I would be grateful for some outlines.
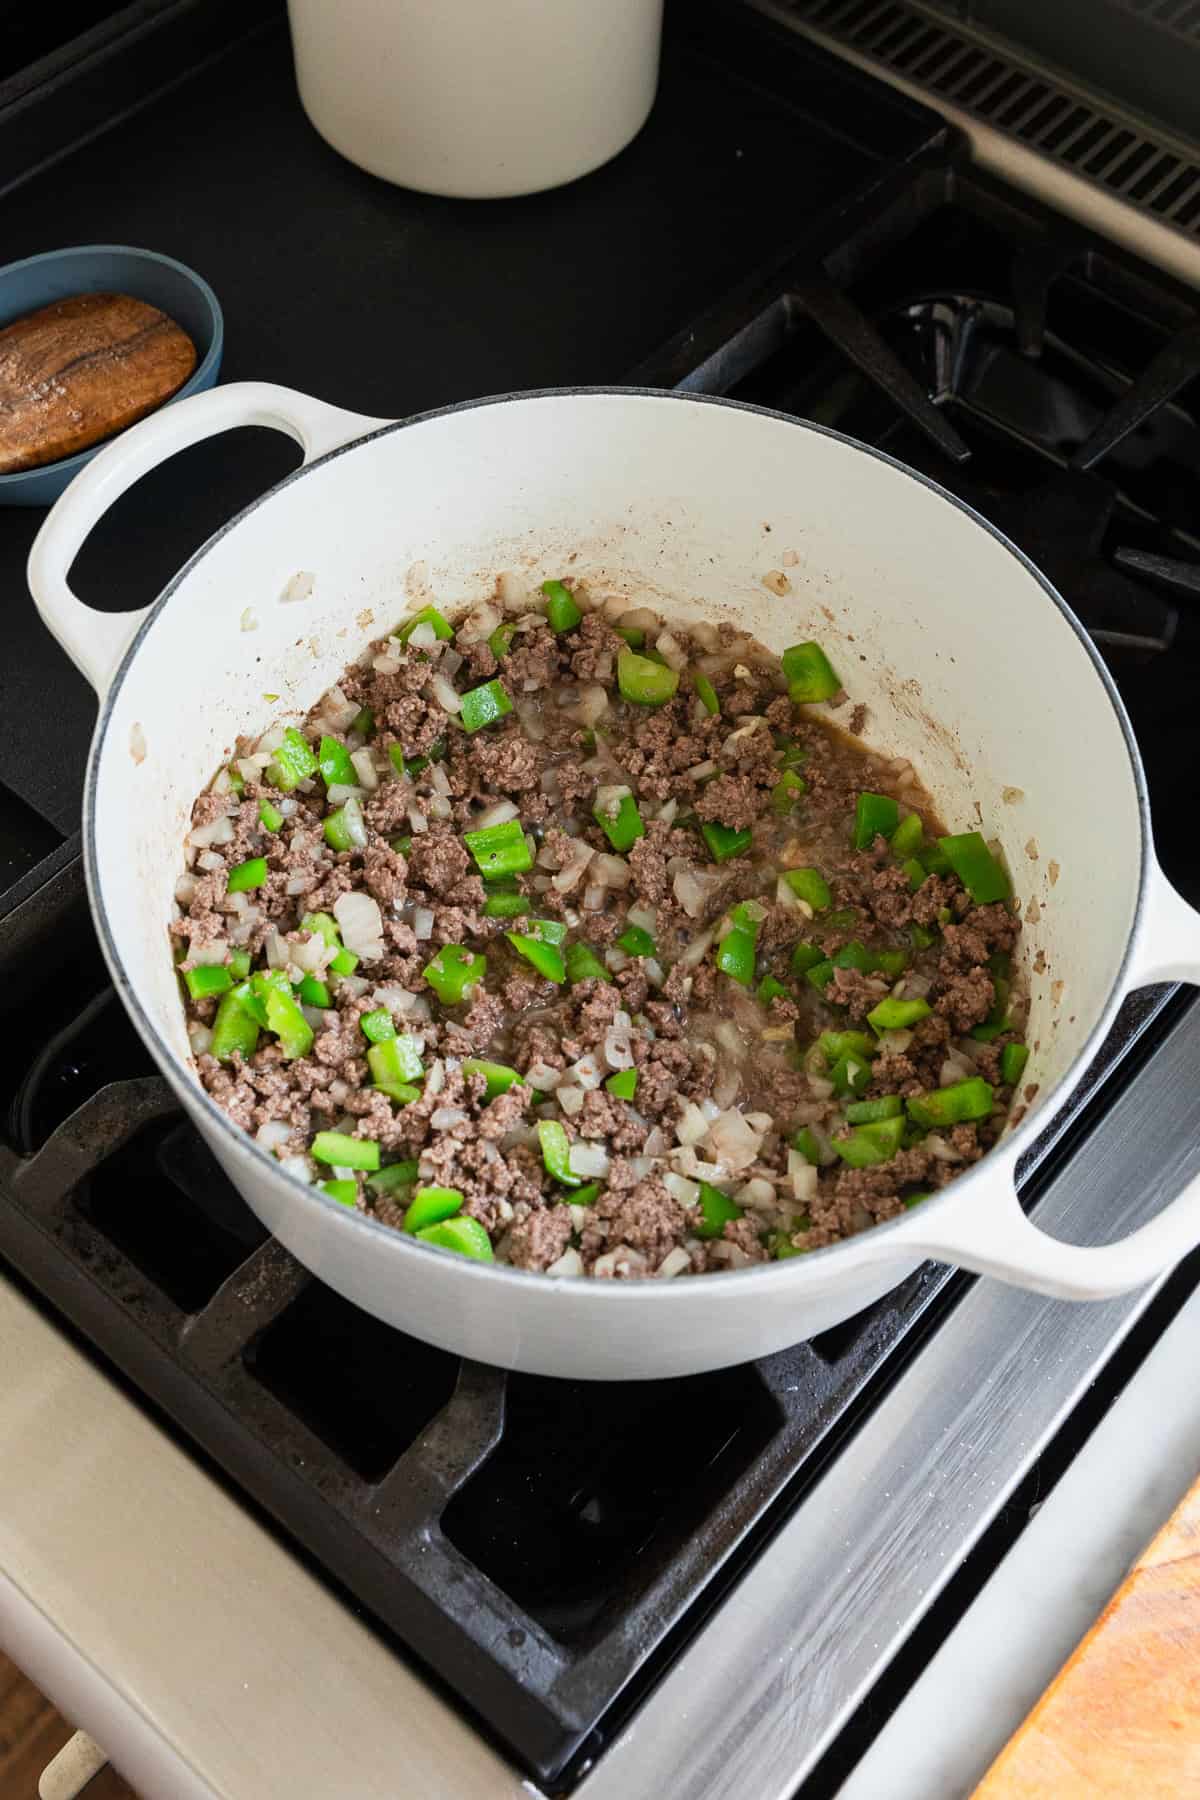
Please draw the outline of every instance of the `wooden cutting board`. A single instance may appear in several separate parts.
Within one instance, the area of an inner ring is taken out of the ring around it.
[[[38,1782],[42,1772],[75,1730],[1,1651],[0,1654],[0,1800],[37,1800]],[[111,1767],[104,1768],[84,1790],[83,1800],[137,1800],[132,1790]]]
[[[1155,1800],[1200,1800],[1200,1484],[1199,1480],[1136,1564],[1126,1581],[976,1790],[974,1800]]]

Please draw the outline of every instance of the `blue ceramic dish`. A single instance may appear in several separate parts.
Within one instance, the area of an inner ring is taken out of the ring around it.
[[[90,292],[121,292],[160,308],[189,334],[197,350],[197,365],[185,385],[166,404],[213,386],[218,379],[223,347],[223,318],[215,293],[201,277],[177,261],[154,252],[115,245],[91,245],[40,254],[0,268],[0,328],[55,301]],[[49,506],[102,444],[67,458],[29,470],[0,475],[0,505]]]

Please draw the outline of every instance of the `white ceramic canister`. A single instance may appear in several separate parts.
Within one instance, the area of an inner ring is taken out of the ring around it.
[[[624,148],[642,126],[655,99],[663,0],[336,0],[288,0],[300,100],[312,124],[337,151],[373,174],[414,189],[452,197],[495,198],[536,192],[572,181],[606,162]]]

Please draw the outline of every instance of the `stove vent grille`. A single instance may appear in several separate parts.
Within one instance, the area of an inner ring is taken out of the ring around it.
[[[834,48],[845,48],[901,78],[906,84],[1019,141],[1193,239],[1200,241],[1200,162],[1094,96],[1076,92],[1050,74],[1024,65],[1004,48],[964,33],[906,0],[768,0],[765,8]],[[1118,0],[1125,9],[1191,40],[1200,41],[1200,0]]]

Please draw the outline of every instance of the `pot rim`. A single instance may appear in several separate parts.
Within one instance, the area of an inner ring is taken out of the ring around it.
[[[594,385],[520,390],[480,397],[417,413],[374,428],[297,467],[231,517],[194,551],[151,604],[126,648],[102,700],[91,743],[84,790],[83,837],[86,884],[101,945],[114,985],[142,1038],[186,1104],[198,1106],[248,1173],[268,1175],[339,1219],[339,1228],[359,1231],[362,1249],[390,1242],[393,1254],[427,1256],[437,1251],[364,1214],[349,1211],[318,1188],[291,1175],[219,1107],[192,1071],[182,1077],[176,1058],[130,980],[113,936],[96,871],[96,793],[98,772],[115,703],[143,642],[178,589],[210,550],[282,490],[338,458],[401,430],[482,408],[536,400],[630,398],[721,408],[759,416],[839,443],[884,464],[921,485],[971,520],[1019,563],[1068,624],[1104,690],[1124,740],[1137,799],[1139,826],[1139,868],[1133,919],[1109,994],[1081,1049],[1045,1100],[1071,1092],[1094,1056],[1126,991],[1126,979],[1145,913],[1152,858],[1151,818],[1145,774],[1132,726],[1113,679],[1080,620],[1048,578],[1005,533],[940,484],[896,458],[845,433],[773,409],[720,396],[630,385]],[[849,1252],[872,1245],[871,1261],[889,1247],[897,1262],[906,1258],[905,1237],[929,1237],[924,1221],[964,1199],[981,1176],[1010,1176],[1021,1151],[1034,1139],[1037,1114],[1028,1117],[966,1173],[921,1204],[920,1213],[908,1212],[840,1242],[782,1261],[705,1274],[703,1290],[732,1295],[732,1283],[817,1285],[838,1266],[849,1268]],[[606,1296],[599,1304],[636,1306],[643,1295],[678,1304],[694,1290],[690,1281],[547,1281],[544,1273],[453,1255],[457,1279],[502,1281],[523,1294]]]

